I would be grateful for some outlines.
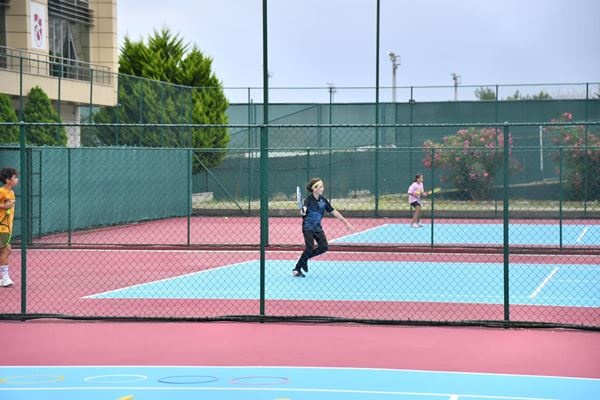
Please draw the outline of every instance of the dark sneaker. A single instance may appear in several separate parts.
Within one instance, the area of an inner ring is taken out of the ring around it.
[[[293,269],[292,272],[293,276],[296,277],[305,277],[305,276],[302,272],[302,271],[297,269]]]

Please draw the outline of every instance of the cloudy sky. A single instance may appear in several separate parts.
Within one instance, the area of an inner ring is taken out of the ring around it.
[[[380,0],[381,10],[379,50],[381,101],[389,101],[393,84],[392,64],[387,53],[393,51],[401,57],[396,76],[398,101],[404,101],[411,86],[450,86],[443,96],[453,97],[453,73],[460,75],[460,87],[529,84],[600,82],[600,0]],[[336,101],[351,100],[360,90],[343,88],[374,87],[376,82],[376,0],[268,0],[268,31],[270,87],[315,88],[283,92],[288,96],[303,98],[299,94],[315,91],[327,99],[327,82],[336,85]],[[262,86],[262,0],[118,0],[118,33],[120,46],[125,36],[133,40],[146,39],[153,31],[166,27],[213,59],[213,70],[226,88],[244,98],[246,89],[232,89]],[[585,86],[566,85],[544,89],[555,95],[579,95]],[[461,96],[473,95],[471,89],[461,89]],[[514,86],[505,90],[514,92]]]

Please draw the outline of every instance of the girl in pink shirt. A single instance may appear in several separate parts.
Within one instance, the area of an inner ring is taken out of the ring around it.
[[[427,194],[424,190],[423,181],[423,174],[417,174],[414,181],[408,189],[408,201],[410,205],[414,211],[411,223],[411,227],[416,228],[423,227],[420,223],[421,196],[427,196]]]

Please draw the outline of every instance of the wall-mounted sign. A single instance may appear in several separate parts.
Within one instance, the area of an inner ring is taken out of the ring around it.
[[[47,6],[33,1],[30,1],[30,10],[31,32],[31,45],[32,49],[46,50],[46,37],[48,32],[47,15]]]

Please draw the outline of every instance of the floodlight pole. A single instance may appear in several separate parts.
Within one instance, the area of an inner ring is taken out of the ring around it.
[[[333,82],[326,82],[327,86],[329,90],[329,122],[328,143],[329,153],[328,168],[328,172],[329,194],[331,199],[333,197],[332,184],[332,125],[331,127],[332,121],[332,108],[334,97],[335,92],[336,94],[336,88]]]
[[[337,91],[334,83],[332,82],[326,82],[327,85],[329,93],[329,99],[331,105],[333,102],[334,95]]]
[[[395,53],[390,51],[388,54],[390,59],[392,63],[392,75],[393,79],[392,86],[392,99],[393,103],[396,103],[396,75],[397,69],[400,64],[400,56],[395,54]]]
[[[456,74],[457,73],[453,73],[451,74],[453,81],[454,79],[454,101],[457,101],[457,90],[458,86],[461,82],[461,76]]]

